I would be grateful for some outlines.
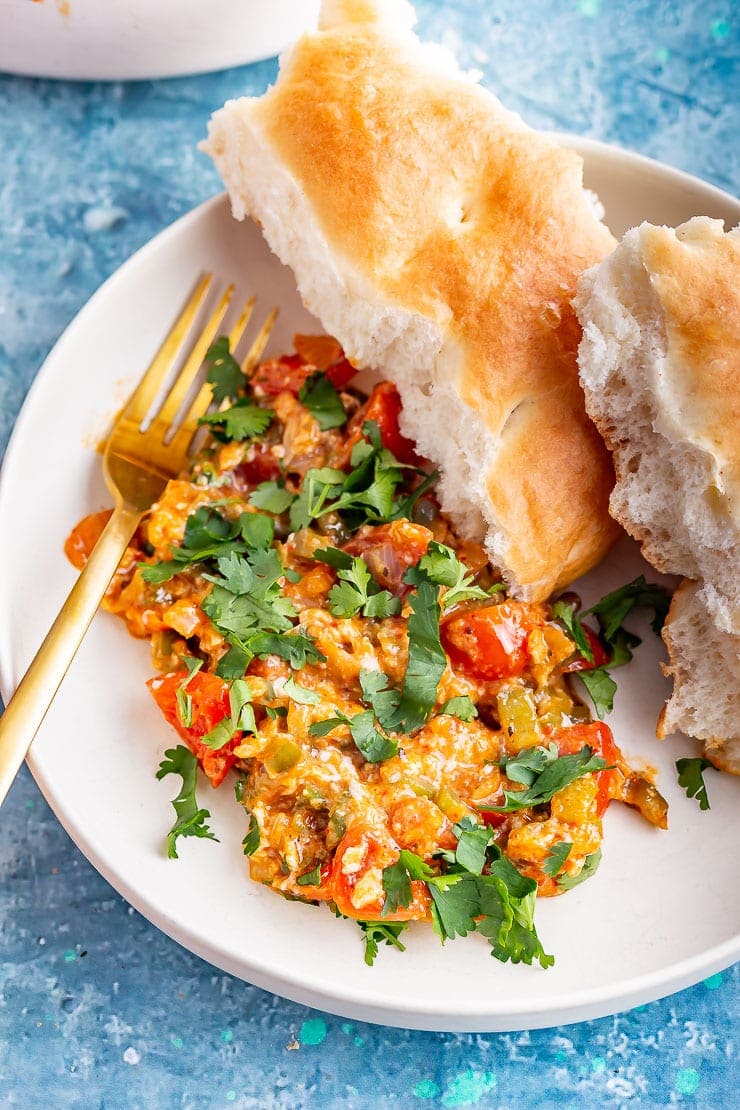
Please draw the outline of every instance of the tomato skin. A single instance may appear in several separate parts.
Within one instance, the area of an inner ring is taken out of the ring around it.
[[[250,449],[248,458],[236,466],[233,471],[234,482],[238,489],[243,490],[250,489],[263,482],[276,480],[281,474],[280,466],[269,447],[261,444]]]
[[[112,514],[113,510],[109,509],[86,515],[75,527],[69,535],[64,544],[64,553],[75,568],[81,570],[86,564],[90,555]]]
[[[188,684],[187,691],[192,697],[193,725],[187,728],[181,721],[177,711],[176,693],[188,676],[182,671],[151,679],[146,683],[154,699],[167,722],[174,728],[196,757],[214,787],[219,786],[236,761],[233,752],[241,737],[240,732],[221,749],[214,751],[200,742],[200,738],[209,732],[230,713],[228,683],[213,674],[200,672],[194,675]]]
[[[318,370],[324,371],[327,379],[336,389],[341,390],[355,377],[357,370],[345,356],[337,341],[327,336],[297,336],[295,337],[296,353],[269,360],[259,366],[253,378],[253,384],[259,393],[265,396],[275,396],[285,391],[297,396],[308,378]]]
[[[335,903],[339,911],[347,917],[363,920],[372,920],[380,917],[384,899],[357,908],[350,898],[359,880],[372,868],[383,868],[392,864],[398,859],[398,848],[382,842],[373,832],[361,826],[355,826],[348,831],[337,847],[333,861],[327,894]],[[431,901],[426,885],[422,881],[411,880],[412,900],[408,907],[400,907],[396,912],[385,914],[383,921],[400,921],[424,919],[429,917]],[[360,868],[355,872],[347,875],[343,870],[343,859],[348,850],[364,848],[364,854]]]
[[[376,385],[366,403],[351,420],[348,426],[349,438],[347,445],[349,452],[362,437],[362,425],[367,421],[373,421],[378,425],[383,446],[393,454],[401,463],[417,466],[422,465],[424,460],[416,453],[415,443],[401,434],[399,426],[399,418],[402,407],[400,396],[392,382],[383,381]]]
[[[611,801],[610,788],[617,771],[614,765],[622,761],[622,755],[613,738],[612,732],[608,725],[601,721],[578,724],[566,728],[554,730],[547,740],[557,743],[559,755],[576,754],[587,744],[594,753],[604,759],[611,769],[598,772],[597,815],[602,816]]]
[[[260,365],[254,375],[252,383],[257,392],[265,396],[276,396],[280,393],[286,391],[297,396],[306,379],[314,368],[307,364],[300,355],[296,354],[268,360]]]
[[[441,630],[442,642],[451,660],[471,676],[491,680],[516,677],[523,673],[530,661],[527,644],[531,623],[526,607],[515,601],[507,601],[500,604],[470,610],[460,615],[452,614],[444,623]]]
[[[581,656],[574,660],[563,669],[563,673],[571,673],[595,669],[607,665],[610,661],[611,656],[604,647],[598,635],[590,628],[584,625],[583,629],[590,646],[593,656],[592,662]]]
[[[423,526],[403,520],[377,526],[366,526],[343,548],[347,553],[364,558],[374,578],[381,587],[389,590],[398,596],[404,596],[411,589],[402,580],[407,569],[417,564],[426,553],[433,536],[432,532]]]

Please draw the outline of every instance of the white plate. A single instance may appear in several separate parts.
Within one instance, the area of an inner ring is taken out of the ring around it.
[[[85,80],[123,80],[178,76],[225,68],[273,56],[304,32],[317,26],[319,0],[147,0],[13,0],[0,0],[0,70],[30,76]]]
[[[158,783],[153,776],[164,748],[174,742],[143,684],[151,672],[147,644],[131,639],[119,621],[101,614],[93,626],[36,742],[29,760],[33,774],[60,820],[87,857],[134,906],[173,938],[221,968],[290,998],[358,1019],[440,1030],[499,1030],[544,1026],[598,1016],[659,997],[723,968],[740,955],[740,899],[735,852],[740,826],[737,780],[709,773],[712,810],[704,814],[676,785],[673,761],[694,750],[688,741],[656,742],[653,726],[667,689],[658,669],[661,645],[648,630],[635,663],[621,673],[612,726],[623,750],[660,768],[659,785],[671,803],[671,831],[654,831],[634,814],[614,804],[607,815],[603,865],[595,878],[561,899],[539,901],[537,918],[541,937],[558,962],[551,971],[493,962],[481,937],[458,940],[442,949],[428,927],[413,927],[405,954],[383,948],[374,968],[364,966],[358,929],[321,909],[288,903],[249,880],[240,845],[245,823],[228,786],[214,792],[201,782],[201,801],[211,809],[220,844],[198,839],[184,842],[178,863],[164,858],[164,835],[171,818],[172,779]],[[251,224],[235,224],[223,196],[204,204],[153,240],[103,286],[63,335],[37,378],[19,420],[6,458],[0,492],[0,669],[2,690],[9,695],[75,577],[61,552],[65,535],[79,517],[108,503],[93,445],[157,345],[197,272],[205,267],[258,292],[261,312],[276,303],[283,309],[271,348],[286,350],[294,330],[313,326],[299,304],[290,274],[276,262]],[[586,158],[587,183],[599,192],[616,233],[644,218],[674,224],[698,212],[738,221],[740,206],[712,188],[660,165],[592,142],[577,142]],[[633,546],[626,541],[582,587],[588,599],[647,569]]]

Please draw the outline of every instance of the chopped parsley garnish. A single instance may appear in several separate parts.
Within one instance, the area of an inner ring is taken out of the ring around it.
[[[369,966],[373,966],[380,942],[393,946],[403,953],[406,949],[404,944],[399,939],[400,934],[408,928],[407,923],[401,922],[356,921],[364,934],[365,948],[364,961]]]
[[[573,847],[572,843],[562,841],[553,845],[547,858],[543,864],[542,869],[544,873],[551,877],[555,877],[562,869]]]
[[[176,705],[178,717],[183,726],[187,728],[191,727],[193,722],[193,708],[192,697],[187,688],[192,679],[201,669],[204,661],[187,655],[182,657],[187,670],[187,676],[176,691]]]
[[[651,628],[659,635],[666,617],[670,603],[670,593],[663,586],[647,583],[643,575],[605,596],[593,606],[582,613],[576,613],[576,602],[559,600],[553,604],[553,615],[564,625],[582,657],[590,664],[594,664],[594,651],[583,618],[593,614],[598,620],[601,639],[609,655],[609,661],[600,666],[578,671],[578,676],[586,688],[599,718],[612,711],[616,684],[609,671],[630,661],[633,656],[633,649],[640,645],[641,639],[623,627],[623,620],[637,607],[652,610]]]
[[[226,716],[209,732],[200,738],[200,742],[212,750],[220,750],[239,732],[248,732],[257,733],[257,728],[253,708],[251,702],[252,694],[248,680],[238,678],[229,686],[229,702],[230,714]]]
[[[588,854],[585,858],[581,871],[575,875],[562,875],[556,879],[558,887],[564,890],[570,890],[579,885],[594,875],[600,864],[602,856],[601,850],[597,849],[595,852]]]
[[[322,431],[341,426],[347,422],[347,416],[337,391],[322,371],[317,371],[309,377],[299,391],[299,400],[306,407],[317,422]]]
[[[330,589],[328,597],[329,608],[332,615],[342,618],[349,618],[361,613],[364,617],[381,619],[400,612],[401,602],[387,590],[381,590],[375,582],[364,559],[358,556],[351,559],[350,566],[337,570],[337,577],[341,580]]]
[[[264,482],[257,486],[255,490],[250,494],[248,499],[250,504],[258,509],[277,515],[283,513],[292,503],[295,499],[295,495],[285,488],[284,483],[272,480]]]
[[[608,768],[605,760],[593,754],[592,750],[587,744],[576,754],[558,756],[552,744],[549,749],[540,747],[531,749],[526,753],[530,760],[526,764],[522,753],[510,761],[505,759],[501,764],[505,775],[513,780],[526,783],[527,779],[517,778],[517,774],[533,772],[530,785],[523,791],[504,791],[505,803],[501,806],[481,806],[480,808],[491,812],[509,813],[545,804],[557,793],[584,775]],[[510,765],[514,773],[510,775]]]
[[[209,425],[212,436],[223,442],[248,440],[262,435],[272,421],[274,414],[271,410],[259,406],[247,398],[240,398],[228,409],[211,412],[200,418],[199,425]]]
[[[306,529],[313,521],[331,513],[341,513],[345,523],[352,531],[367,523],[383,523],[398,518],[399,510],[409,499],[395,500],[396,489],[404,482],[407,471],[418,472],[416,468],[403,465],[383,446],[379,428],[375,422],[367,421],[363,426],[363,433],[366,437],[354,445],[350,461],[352,469],[348,472],[330,467],[315,468],[307,471],[301,491],[290,506],[290,523],[293,530]],[[408,496],[420,496],[420,489]]]
[[[206,822],[211,812],[198,806],[196,795],[196,786],[198,762],[195,756],[184,745],[179,745],[175,748],[167,749],[155,777],[160,780],[169,774],[179,774],[182,778],[181,790],[172,802],[176,815],[176,819],[167,837],[168,858],[179,859],[175,844],[179,837],[197,837],[218,840]]]
[[[455,717],[464,722],[469,722],[478,717],[478,710],[468,695],[461,695],[449,699],[438,709],[438,715],[448,714]]]
[[[317,865],[314,869],[297,877],[296,882],[298,886],[318,886],[321,882],[321,866]]]
[[[254,814],[249,814],[249,822],[248,831],[242,842],[243,850],[244,854],[251,856],[260,847],[260,831],[259,826]]]
[[[298,684],[291,675],[285,682],[283,686],[283,693],[289,696],[294,702],[304,705],[312,705],[319,704],[321,700],[320,696],[316,692]]]
[[[711,809],[703,775],[704,771],[713,766],[709,761],[701,757],[685,758],[677,760],[675,765],[678,773],[678,783],[685,791],[688,798],[696,798],[701,810],[705,811]]]
[[[378,729],[372,710],[367,710],[350,718],[340,712],[334,717],[310,725],[308,731],[312,735],[319,737],[325,736],[336,728],[345,725],[349,728],[353,740],[364,758],[371,763],[381,762],[398,754],[398,742]]]
[[[490,595],[479,586],[473,584],[474,575],[451,548],[432,540],[426,553],[421,559],[418,565],[431,582],[447,587],[441,601],[444,610],[468,600],[486,600]]]
[[[210,346],[204,359],[208,365],[207,380],[211,385],[214,400],[218,405],[225,400],[237,398],[238,393],[246,386],[246,380],[239,364],[230,352],[229,338],[225,336],[221,336]]]
[[[419,575],[418,568],[410,568],[404,580],[417,582],[416,592],[409,597],[411,612],[407,624],[409,646],[408,661],[398,706],[386,724],[391,729],[408,733],[422,727],[430,717],[436,700],[438,685],[447,664],[447,658],[440,640],[440,620],[439,587],[428,580],[423,572]]]
[[[160,584],[170,579],[176,574],[194,565],[232,554],[241,554],[252,548],[269,549],[274,535],[274,523],[271,518],[255,513],[243,513],[235,520],[230,520],[210,506],[200,506],[186,521],[182,544],[172,551],[170,560],[154,563],[140,563],[141,576],[147,583]]]
[[[503,855],[493,841],[490,831],[467,820],[453,827],[459,840],[454,855],[444,853],[448,870],[438,875],[419,856],[405,850],[400,852],[398,860],[383,871],[382,882],[386,897],[383,913],[389,914],[411,904],[413,894],[412,881],[424,882],[432,899],[432,920],[435,931],[442,941],[477,931],[489,940],[493,956],[502,961],[533,963],[535,959],[545,968],[555,962],[543,949],[533,924],[534,907],[537,885],[535,881],[524,877]]]

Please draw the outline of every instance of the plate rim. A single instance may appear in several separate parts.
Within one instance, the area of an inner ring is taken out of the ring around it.
[[[533,1001],[511,999],[497,1008],[494,998],[462,1010],[440,1010],[441,1002],[390,1000],[369,989],[360,996],[338,982],[330,994],[322,984],[312,982],[309,967],[299,979],[254,963],[249,957],[237,959],[182,927],[126,881],[91,842],[37,764],[31,750],[26,763],[50,808],[81,852],[110,885],[155,926],[187,950],[228,973],[294,1001],[356,1019],[401,1027],[445,1031],[500,1031],[541,1028],[601,1017],[671,994],[725,968],[740,958],[740,932],[707,950],[665,967],[621,981],[616,992],[602,986],[562,993],[533,1006]],[[52,373],[57,350],[77,326],[82,326],[123,271],[134,271],[144,257],[187,230],[188,226],[208,217],[211,211],[229,203],[224,191],[200,203],[143,244],[102,283],[64,329],[45,358],[28,391],[12,431],[0,469],[0,520],[4,514],[8,484],[5,476],[12,467],[37,397]],[[573,147],[585,158],[590,154],[615,158],[637,169],[657,170],[688,186],[710,191],[714,199],[740,216],[740,203],[730,194],[693,175],[637,153],[593,139],[552,132],[557,141]],[[12,691],[10,627],[0,618],[0,691],[5,697]]]

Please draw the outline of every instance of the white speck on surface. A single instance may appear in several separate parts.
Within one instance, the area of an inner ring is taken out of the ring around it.
[[[132,1066],[138,1065],[141,1058],[139,1053],[133,1047],[129,1046],[123,1054],[123,1061]]]
[[[83,215],[83,223],[85,230],[92,233],[109,230],[126,219],[128,213],[126,209],[117,206],[101,204],[88,208]]]

